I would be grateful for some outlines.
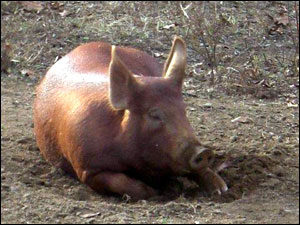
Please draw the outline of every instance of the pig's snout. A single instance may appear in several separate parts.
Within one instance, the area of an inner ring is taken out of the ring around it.
[[[193,170],[197,170],[211,166],[214,160],[214,154],[212,150],[205,147],[197,147],[195,153],[190,160],[190,165]]]

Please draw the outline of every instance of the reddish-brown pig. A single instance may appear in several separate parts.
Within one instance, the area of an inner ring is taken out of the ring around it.
[[[209,191],[220,193],[227,191],[227,186],[219,175],[209,168],[214,158],[212,150],[199,142],[187,118],[181,91],[185,73],[187,55],[185,41],[175,36],[170,53],[164,67],[152,57],[141,51],[131,48],[117,47],[101,42],[93,42],[79,46],[57,62],[51,67],[37,88],[37,93],[34,105],[34,129],[38,146],[44,158],[56,167],[61,168],[73,175],[99,193],[110,192],[122,195],[127,194],[134,200],[144,199],[157,195],[156,185],[171,176],[179,176],[189,174],[195,174]]]

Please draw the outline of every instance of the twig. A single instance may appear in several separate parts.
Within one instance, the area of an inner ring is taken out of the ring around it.
[[[191,2],[188,6],[187,5],[184,9],[183,7],[181,3],[180,2],[180,7],[183,12],[184,16],[186,16],[188,19],[189,21],[190,19],[188,15],[185,10],[189,8],[192,4]]]
[[[206,42],[203,36],[199,35],[199,37],[204,46],[205,49],[207,54],[207,58],[209,62],[210,66],[212,70],[212,75],[210,80],[210,84],[213,85],[214,83],[214,76],[215,78],[214,69],[214,63],[212,59],[211,55],[207,47]],[[198,53],[200,54],[202,53],[197,50],[198,49],[193,49]]]
[[[34,55],[32,55],[27,59],[27,61],[31,63],[40,55],[44,48],[44,45],[35,56],[36,57],[30,58]]]
[[[199,37],[203,44],[205,48],[208,58],[208,60],[211,62],[209,63],[213,63],[211,61],[211,57],[208,49],[206,45],[205,39],[200,35]]]

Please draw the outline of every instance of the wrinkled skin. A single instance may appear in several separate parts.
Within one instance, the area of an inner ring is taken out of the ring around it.
[[[186,116],[181,90],[183,81],[185,77],[186,57],[186,47],[184,42],[181,38],[175,37],[168,59],[163,67],[153,58],[147,54],[135,49],[116,47],[100,42],[94,42],[80,46],[61,59],[51,67],[37,89],[37,95],[34,105],[34,129],[38,145],[43,156],[52,164],[57,167],[65,170],[99,193],[105,192],[129,195],[132,200],[145,199],[152,197],[158,194],[156,187],[168,177],[194,174],[197,180],[203,184],[208,191],[220,193],[227,191],[227,186],[221,177],[214,171],[210,167],[214,159],[213,151],[199,142]]]

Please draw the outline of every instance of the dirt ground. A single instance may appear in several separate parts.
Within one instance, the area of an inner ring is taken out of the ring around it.
[[[230,153],[235,160],[231,167],[224,170],[221,174],[229,186],[229,191],[221,197],[214,196],[208,197],[191,182],[184,178],[178,179],[183,185],[183,189],[174,197],[129,203],[124,199],[111,196],[102,196],[95,193],[86,186],[69,177],[62,172],[54,169],[42,158],[37,148],[33,133],[32,114],[32,104],[34,97],[34,88],[37,83],[28,79],[16,79],[12,77],[1,78],[1,223],[298,223],[299,216],[299,109],[294,107],[287,107],[286,103],[280,100],[272,101],[264,101],[251,98],[230,97],[204,92],[200,84],[190,90],[184,89],[184,95],[188,105],[187,109],[190,120],[200,139],[215,146],[217,154]],[[231,121],[240,116],[245,119],[238,122]],[[190,94],[193,89],[197,91]]]
[[[294,2],[204,2],[165,2],[156,3],[144,2],[29,2],[25,3],[2,1],[1,8],[1,223],[184,223],[299,223],[299,52],[295,38],[299,32],[295,26]],[[159,198],[129,203],[126,198],[99,195],[81,183],[49,165],[42,157],[38,149],[33,132],[32,109],[36,86],[47,70],[56,60],[83,42],[102,40],[118,45],[129,45],[141,49],[164,62],[171,45],[171,39],[175,34],[186,38],[188,49],[188,77],[184,84],[183,93],[187,107],[187,115],[200,141],[214,146],[219,160],[230,154],[232,165],[220,173],[230,189],[222,196],[209,196],[194,183],[184,178],[178,178],[177,183],[170,184]],[[215,40],[219,40],[217,47],[218,74],[222,80],[213,87],[208,84],[211,66],[206,55],[207,51],[197,38],[202,34],[211,50]],[[186,18],[197,18],[202,6],[208,29],[203,32]],[[217,28],[208,23],[217,13],[226,26]],[[206,35],[215,28],[217,32],[210,38]]]

